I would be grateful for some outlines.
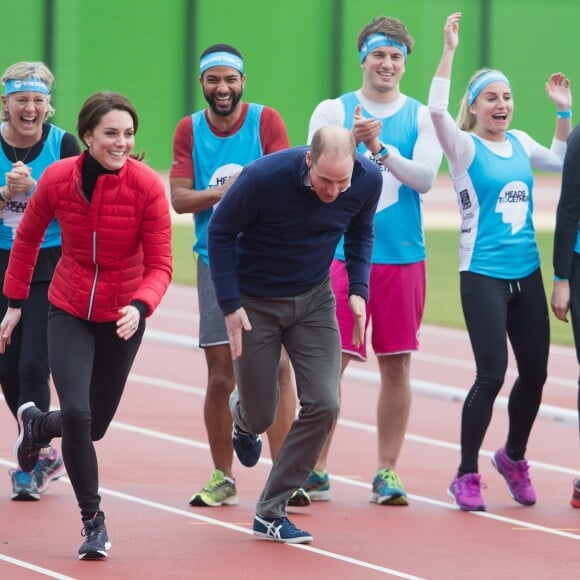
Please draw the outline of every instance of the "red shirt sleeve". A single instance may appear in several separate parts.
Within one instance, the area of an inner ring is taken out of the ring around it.
[[[290,144],[285,124],[280,114],[273,108],[265,106],[262,112],[260,124],[260,135],[262,147],[264,154],[272,153],[280,150],[289,148]]]
[[[173,157],[170,172],[170,178],[185,178],[194,180],[194,171],[192,155],[194,143],[192,118],[190,114],[181,120],[176,127],[173,142]],[[260,121],[260,136],[262,148],[264,155],[291,147],[284,121],[279,113],[271,107],[264,107]]]
[[[178,124],[175,131],[173,142],[173,157],[170,172],[170,178],[181,178],[194,179],[194,171],[192,155],[193,147],[193,128],[191,114],[181,120]]]

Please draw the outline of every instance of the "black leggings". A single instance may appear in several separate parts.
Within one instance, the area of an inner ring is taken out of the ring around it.
[[[49,314],[48,329],[49,357],[53,379],[60,403],[60,411],[48,413],[40,423],[36,436],[43,442],[62,435],[62,455],[84,520],[91,517],[100,510],[100,503],[97,459],[93,442],[103,437],[116,412],[129,374],[145,330],[145,320],[141,320],[137,331],[127,342],[116,335],[116,322],[96,323],[79,319],[51,306]]]
[[[530,433],[541,402],[543,386],[546,381],[550,334],[547,303],[540,268],[529,276],[518,280],[503,280],[461,271],[460,280],[461,297],[464,316],[476,363],[476,379],[466,398],[463,406],[461,427],[461,462],[458,475],[478,472],[478,455],[492,416],[494,402],[504,382],[508,361],[507,337],[512,347],[519,374],[510,392],[508,405],[509,425],[506,447],[509,457],[516,460],[524,457]]]
[[[30,287],[30,294],[28,299],[23,302],[21,310],[21,320],[12,333],[11,342],[7,347],[5,352],[0,358],[0,382],[6,402],[15,419],[19,405],[32,400],[37,407],[44,411],[48,410],[50,405],[49,372],[47,341],[47,324],[49,303],[47,298],[49,282],[33,282]],[[7,307],[7,299],[0,292],[0,311],[3,317]]]

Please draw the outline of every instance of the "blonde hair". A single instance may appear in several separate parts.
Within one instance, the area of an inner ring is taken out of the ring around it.
[[[475,115],[471,113],[468,101],[468,90],[474,81],[483,75],[490,72],[501,72],[494,69],[486,68],[482,68],[475,72],[469,81],[465,92],[461,100],[459,112],[456,118],[456,123],[461,130],[470,131],[476,126],[476,119]]]
[[[0,80],[4,86],[8,80],[23,80],[31,77],[36,78],[45,83],[50,93],[54,80],[54,75],[43,62],[37,61],[32,62],[28,61],[21,61],[10,66],[5,70]],[[48,105],[46,116],[43,121],[55,114],[55,110],[50,103],[50,95],[47,95]],[[9,114],[3,107],[0,114],[0,120],[5,121],[9,120]]]

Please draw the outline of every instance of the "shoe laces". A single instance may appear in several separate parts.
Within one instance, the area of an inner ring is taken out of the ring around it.
[[[515,484],[526,487],[531,485],[529,474],[529,466],[527,460],[520,460],[514,462],[515,468],[510,472],[509,477],[511,481]]]
[[[472,497],[476,497],[481,495],[480,490],[488,488],[486,484],[482,482],[480,478],[475,477],[475,474],[467,474],[457,479],[457,484],[460,495],[461,494],[467,495]]]
[[[11,470],[10,473],[13,479],[17,484],[29,486],[32,482],[32,476],[30,473],[20,470]]]
[[[389,469],[381,469],[377,475],[381,481],[385,482],[389,487],[401,487],[402,484],[398,476],[393,470]]]
[[[225,483],[228,483],[224,476],[218,473],[214,472],[211,477],[209,481],[205,487],[208,490],[213,490],[219,487]]]
[[[80,534],[88,539],[86,540],[90,542],[94,541],[99,540],[106,530],[103,518],[97,517],[84,521],[84,526]]]

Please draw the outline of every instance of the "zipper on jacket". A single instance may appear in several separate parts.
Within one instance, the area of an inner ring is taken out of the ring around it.
[[[95,266],[95,272],[91,288],[87,316],[87,320],[90,320],[91,318],[92,311],[94,300],[95,291],[98,277],[99,269],[96,258],[96,230],[92,234],[92,256],[93,262]]]

